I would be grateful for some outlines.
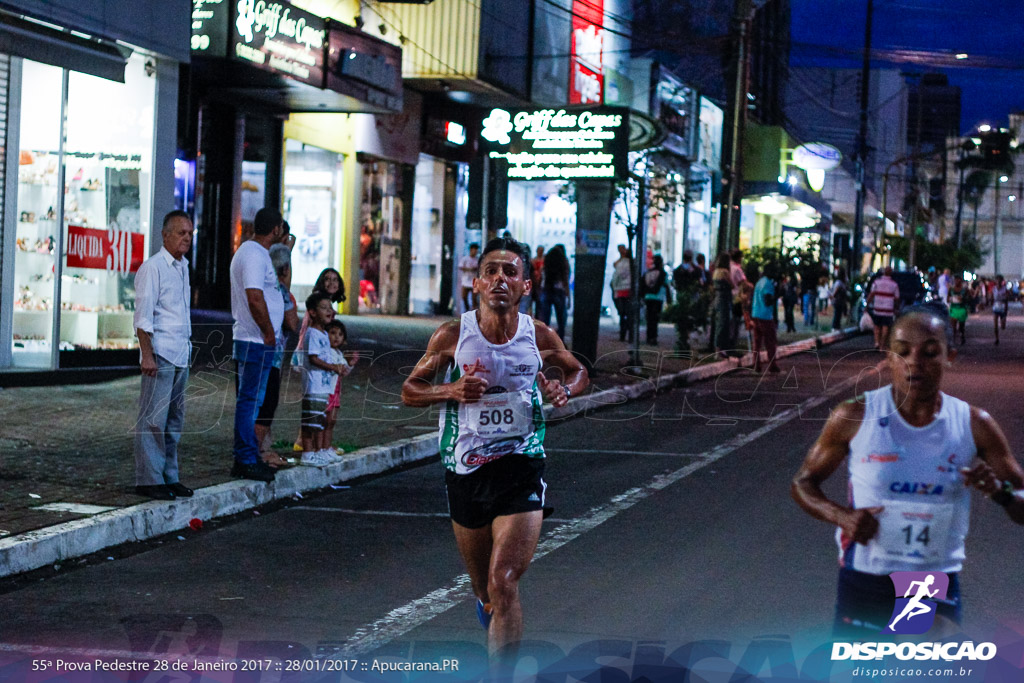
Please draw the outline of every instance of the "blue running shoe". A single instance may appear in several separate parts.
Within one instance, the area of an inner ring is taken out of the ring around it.
[[[490,603],[484,604],[478,598],[476,605],[477,615],[480,622],[484,629],[488,629],[492,618],[493,609]]]

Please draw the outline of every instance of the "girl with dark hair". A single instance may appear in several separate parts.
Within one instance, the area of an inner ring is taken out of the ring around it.
[[[321,291],[327,293],[331,298],[331,302],[335,304],[346,301],[345,287],[344,282],[337,270],[333,268],[325,268],[318,277],[313,287],[312,292]]]
[[[647,345],[658,345],[658,327],[662,310],[666,303],[671,304],[672,298],[671,289],[668,284],[668,278],[664,266],[663,258],[659,253],[653,256],[653,268],[645,273],[641,282],[642,291],[646,312],[646,329]]]
[[[542,283],[542,296],[538,319],[546,325],[550,324],[552,306],[554,307],[557,321],[557,335],[564,340],[568,307],[570,267],[564,245],[558,243],[544,256],[544,263]]]

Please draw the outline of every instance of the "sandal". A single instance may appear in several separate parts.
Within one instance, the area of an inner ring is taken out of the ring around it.
[[[265,464],[274,469],[286,468],[292,466],[289,462],[280,456],[275,452],[269,452],[261,455],[262,460]]]

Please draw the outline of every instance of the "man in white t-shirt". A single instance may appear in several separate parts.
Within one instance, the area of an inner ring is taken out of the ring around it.
[[[479,260],[477,255],[479,250],[479,246],[476,242],[469,245],[469,255],[463,257],[459,262],[460,284],[460,300],[463,312],[476,308],[478,304],[478,298],[473,289],[473,281],[477,274]]]
[[[240,245],[230,264],[231,304],[233,319],[233,356],[237,362],[237,383],[232,476],[268,482],[273,481],[275,471],[262,461],[255,431],[255,421],[263,399],[284,314],[284,303],[277,286],[278,279],[269,254],[269,247],[279,240],[282,230],[283,218],[277,209],[263,208],[254,217],[254,238]]]

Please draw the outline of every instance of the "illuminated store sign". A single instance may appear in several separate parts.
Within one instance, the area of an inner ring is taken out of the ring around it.
[[[262,0],[237,0],[231,51],[233,56],[263,69],[282,74],[317,87],[323,87],[326,37],[326,23],[324,19],[283,2],[266,2]]]
[[[570,69],[569,100],[570,104],[599,104],[603,103],[604,87],[604,78],[602,66],[603,40],[604,35],[603,22],[603,0],[572,0],[572,30],[570,48]]]
[[[612,179],[626,177],[629,134],[628,110],[624,108],[598,107],[587,109],[550,109],[510,111],[494,108],[483,122],[482,138],[491,144],[490,158],[508,161],[508,178],[525,180],[546,179]]]
[[[226,56],[226,47],[230,9],[228,0],[193,0],[193,7],[191,25],[191,47],[192,51],[206,55],[222,57]]]

